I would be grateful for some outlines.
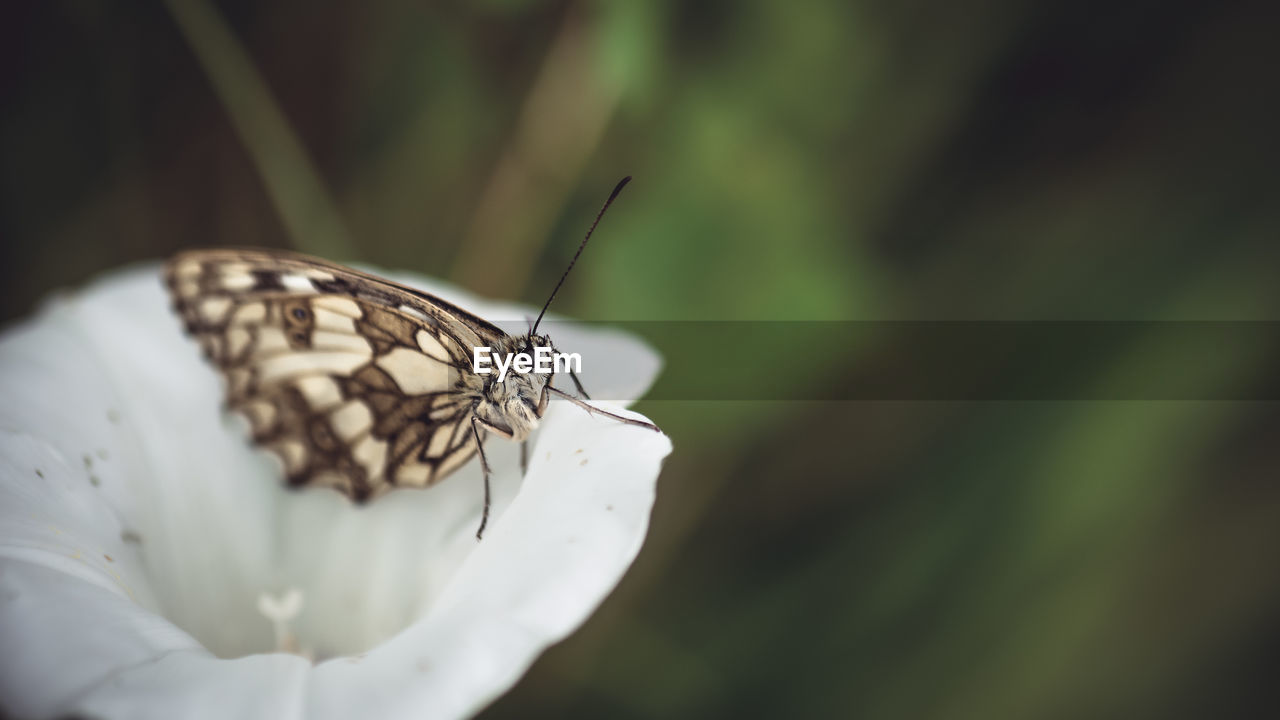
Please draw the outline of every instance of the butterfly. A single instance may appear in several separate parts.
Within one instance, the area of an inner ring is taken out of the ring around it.
[[[491,470],[482,444],[488,434],[523,443],[537,427],[552,394],[568,400],[591,413],[661,432],[657,425],[611,413],[586,403],[587,395],[575,373],[570,373],[577,395],[552,387],[552,375],[535,373],[479,374],[473,364],[475,348],[490,347],[493,359],[554,347],[548,337],[536,333],[539,324],[605,211],[628,181],[626,177],[616,186],[527,334],[512,336],[491,323],[433,295],[328,261],[291,252],[260,249],[211,249],[180,252],[165,264],[164,277],[177,313],[206,356],[225,376],[227,406],[248,418],[254,442],[279,456],[289,485],[332,487],[360,504],[398,487],[424,487],[436,484],[478,454],[484,476],[484,504],[477,539],[481,537],[489,519]]]

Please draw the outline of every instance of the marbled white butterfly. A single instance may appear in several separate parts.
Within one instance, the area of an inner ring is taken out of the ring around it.
[[[489,467],[482,444],[488,433],[523,443],[536,428],[553,393],[589,411],[661,432],[657,426],[592,407],[575,373],[570,375],[581,398],[551,386],[551,375],[512,373],[503,381],[473,372],[473,348],[489,346],[495,358],[552,345],[546,336],[536,334],[539,323],[605,211],[630,178],[624,178],[613,191],[529,331],[517,337],[431,294],[326,261],[285,251],[216,249],[181,252],[166,264],[165,279],[185,327],[225,377],[227,406],[249,418],[254,441],[281,457],[289,484],[329,486],[362,503],[396,487],[424,487],[437,483],[478,453],[484,474],[484,506],[477,539],[487,524],[490,504]]]

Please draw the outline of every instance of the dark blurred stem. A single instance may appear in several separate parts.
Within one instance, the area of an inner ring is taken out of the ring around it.
[[[596,47],[596,26],[578,10],[570,9],[522,106],[517,126],[487,183],[453,268],[452,278],[470,290],[507,297],[520,297],[527,284],[535,262],[544,250],[550,230],[567,197],[599,141],[618,104],[622,88],[599,77]]]
[[[263,182],[295,248],[329,258],[355,260],[353,248],[336,208],[315,168],[245,49],[232,34],[217,10],[206,0],[165,0],[179,29],[206,74]]]

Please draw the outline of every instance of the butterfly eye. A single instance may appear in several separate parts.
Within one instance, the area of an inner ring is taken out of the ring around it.
[[[304,309],[300,308],[295,308],[292,310],[292,314],[295,319],[299,321],[305,321],[307,318],[307,313]]]

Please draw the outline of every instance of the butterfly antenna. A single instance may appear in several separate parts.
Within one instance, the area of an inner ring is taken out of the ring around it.
[[[592,234],[605,212],[630,180],[632,176],[626,176],[615,187],[597,215],[568,266],[540,312],[530,331],[530,337],[534,334],[545,313],[569,274]]]

